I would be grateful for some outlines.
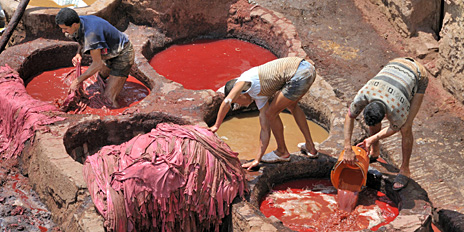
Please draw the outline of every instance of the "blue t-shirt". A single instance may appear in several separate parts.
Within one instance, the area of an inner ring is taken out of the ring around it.
[[[115,57],[123,50],[124,46],[129,40],[127,36],[112,25],[107,21],[99,17],[91,15],[86,16],[80,16],[80,21],[81,25],[78,31],[76,41],[82,45],[82,52],[88,54],[91,50],[98,49],[102,49],[102,58],[107,59]]]

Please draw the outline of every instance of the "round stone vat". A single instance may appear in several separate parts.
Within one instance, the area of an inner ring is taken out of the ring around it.
[[[18,72],[23,79],[29,93],[37,99],[51,103],[62,101],[67,95],[68,84],[66,84],[66,73],[74,70],[71,61],[77,47],[77,43],[61,42],[48,44],[49,41],[39,44],[43,45],[35,51],[27,51],[23,61]],[[121,105],[119,109],[105,108],[101,109],[101,102],[91,106],[93,100],[90,100],[88,105],[83,112],[83,114],[87,113],[103,115],[101,116],[118,114],[131,107],[137,107],[137,103],[147,96],[150,86],[146,86],[147,80],[131,74],[122,91],[118,99]],[[99,97],[99,89],[95,83],[90,86],[86,87],[88,92],[89,98]],[[91,62],[89,56],[84,56],[82,62],[82,66],[88,66]],[[21,47],[36,43],[34,42],[16,46],[19,52]],[[55,92],[43,92],[44,87]],[[29,90],[28,83],[33,82],[33,87]],[[90,83],[93,81],[90,77],[86,82]],[[35,81],[34,78],[37,78],[43,82]],[[86,67],[82,67],[84,72]],[[46,70],[51,72],[44,73]],[[45,85],[53,85],[48,87]],[[142,93],[138,97],[138,93]],[[92,93],[94,91],[98,92]]]
[[[256,158],[256,155],[260,149],[259,140],[260,134],[259,111],[249,111],[249,112],[241,110],[239,113],[232,113],[226,118],[217,132],[217,135],[229,145],[234,151],[239,153],[239,160],[251,160]],[[284,136],[287,148],[290,153],[299,152],[298,144],[304,141],[304,137],[295,121],[293,116],[289,113],[283,112],[279,115],[284,126]],[[328,131],[323,127],[311,120],[306,120],[311,134],[312,139],[315,144],[319,144],[328,138]],[[277,146],[274,136],[271,134],[269,144],[265,152],[266,153],[273,151]]]
[[[167,122],[182,125],[188,124],[185,120],[174,116],[162,113],[153,113],[149,114],[135,114],[129,117],[125,117],[101,120],[88,120],[69,128],[64,135],[63,140],[66,151],[73,159],[82,164],[85,161],[86,157],[97,152],[102,147],[106,145],[115,145],[120,144],[129,140],[140,134],[148,133],[151,129],[156,128],[156,125],[160,123]]]
[[[261,229],[265,226],[273,227],[280,231],[293,231],[283,225],[281,221],[274,217],[266,218],[259,210],[261,202],[264,196],[270,192],[273,186],[295,180],[302,179],[329,179],[331,170],[336,162],[335,158],[323,155],[316,159],[310,159],[303,156],[295,155],[290,162],[283,164],[275,164],[267,165],[262,168],[262,174],[251,180],[252,185],[252,189],[250,197],[248,201],[243,201],[234,205],[232,220],[234,225],[249,229],[250,226],[241,220],[260,222],[253,226]],[[411,181],[405,190],[399,192],[392,190],[392,181],[374,168],[369,170],[367,182],[367,187],[382,192],[398,206],[399,214],[392,222],[377,229],[377,231],[388,231],[392,230],[399,231],[409,230],[414,231],[430,231],[431,227],[431,205],[424,190],[415,182]],[[246,218],[246,215],[254,214],[256,218]],[[366,229],[365,231],[371,231]]]
[[[53,220],[65,231],[105,231],[102,216],[97,213],[86,186],[83,176],[83,163],[88,155],[91,155],[107,144],[117,145],[127,141],[137,135],[147,133],[159,123],[172,123],[181,125],[188,123],[180,118],[162,113],[155,112],[150,114],[140,114],[126,115],[117,117],[109,116],[102,119],[94,115],[82,116],[84,115],[69,115],[68,119],[49,126],[49,132],[37,132],[33,143],[28,142],[20,158],[21,167],[24,173],[28,175],[30,182],[33,183],[34,189],[52,213]]]

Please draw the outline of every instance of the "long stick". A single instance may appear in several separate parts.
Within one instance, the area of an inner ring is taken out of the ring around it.
[[[13,32],[23,15],[28,4],[30,0],[21,0],[16,11],[15,12],[1,38],[0,45],[0,54],[4,50]]]

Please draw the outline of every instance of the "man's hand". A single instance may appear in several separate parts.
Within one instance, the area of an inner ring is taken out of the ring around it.
[[[370,153],[371,147],[374,142],[375,142],[373,138],[373,136],[366,138],[364,141],[356,145],[356,146],[364,149],[367,153],[368,156]]]
[[[213,133],[217,132],[218,128],[217,126],[214,125],[208,129],[211,130]]]
[[[354,166],[357,161],[357,159],[354,152],[351,147],[346,149],[345,149],[343,157],[343,162],[347,164],[352,165]]]
[[[73,81],[70,86],[69,93],[75,92],[77,91],[79,87],[79,83],[77,79],[73,80]]]
[[[259,161],[258,160],[254,160],[254,161],[246,163],[242,165],[242,168],[246,168],[247,170],[251,170],[253,168],[258,166],[259,165]]]
[[[79,63],[81,62],[82,58],[82,56],[80,54],[76,54],[72,59],[73,66],[75,66]]]

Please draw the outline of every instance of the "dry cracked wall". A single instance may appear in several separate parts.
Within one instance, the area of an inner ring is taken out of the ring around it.
[[[464,75],[463,71],[464,67],[464,60],[462,59],[464,56],[464,18],[462,14],[464,11],[464,3],[460,0],[450,0],[445,1],[444,12],[443,27],[440,33],[441,38],[439,47],[440,61],[439,65],[441,69],[441,80],[445,88],[455,96],[460,102],[464,103]]]
[[[408,37],[414,36],[419,31],[434,32],[438,32],[440,25],[440,12],[441,0],[369,0],[373,3],[379,6],[381,11],[387,16],[393,25],[403,36]]]

